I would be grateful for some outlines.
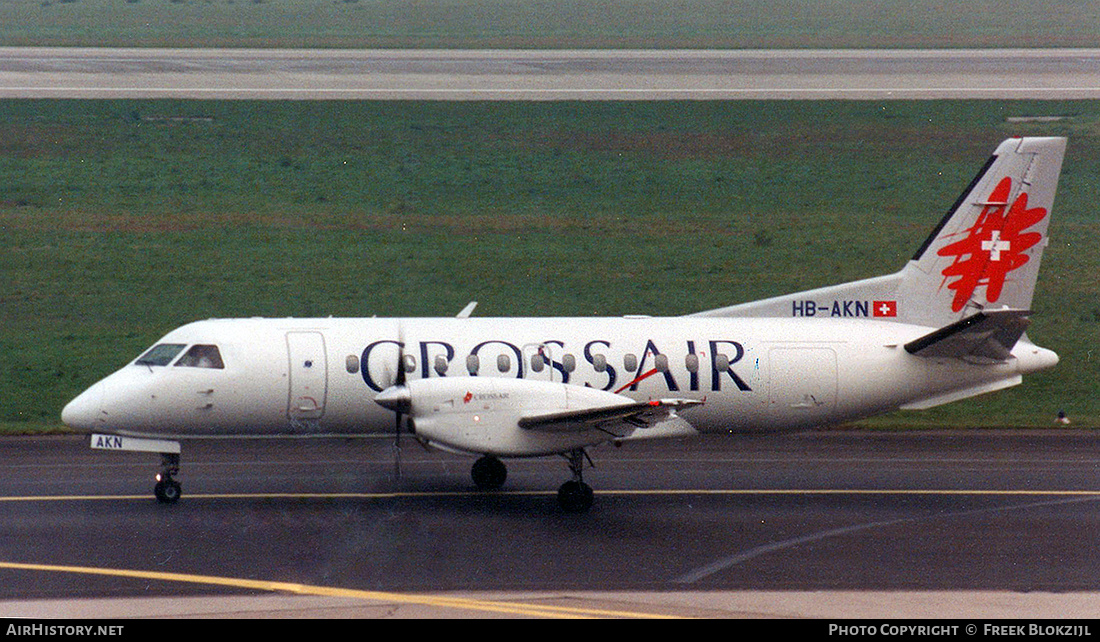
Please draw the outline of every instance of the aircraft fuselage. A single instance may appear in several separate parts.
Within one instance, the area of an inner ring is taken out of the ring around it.
[[[374,402],[379,393],[394,383],[399,361],[404,362],[408,381],[446,378],[497,378],[561,383],[617,393],[639,401],[671,397],[704,401],[680,413],[699,432],[788,430],[844,422],[919,403],[957,389],[993,389],[1017,383],[1020,375],[1054,365],[1055,354],[1021,340],[1009,360],[977,366],[955,359],[928,359],[907,354],[902,345],[927,333],[930,328],[864,319],[729,319],[648,317],[644,318],[247,319],[199,321],[171,332],[156,344],[176,351],[163,363],[137,360],[96,384],[65,409],[65,423],[92,431],[156,437],[345,435],[394,432],[394,414]],[[463,403],[486,409],[506,401],[476,388]],[[186,359],[196,348],[214,346],[219,354],[216,367]]]

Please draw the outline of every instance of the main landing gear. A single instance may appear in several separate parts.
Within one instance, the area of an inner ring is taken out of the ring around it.
[[[505,464],[496,457],[489,455],[484,455],[475,462],[471,469],[471,477],[479,490],[488,491],[497,490],[503,486],[507,476],[507,470]]]
[[[565,455],[572,473],[572,479],[562,484],[557,493],[558,502],[562,509],[571,513],[579,513],[587,511],[592,506],[594,494],[592,488],[583,481],[583,470],[586,459],[591,463],[583,449],[575,449]],[[506,465],[497,457],[490,455],[484,455],[475,462],[471,469],[471,476],[478,489],[484,491],[494,491],[502,488],[507,476]]]
[[[577,513],[585,512],[591,507],[593,500],[593,489],[583,481],[583,468],[587,455],[583,449],[576,449],[566,455],[572,475],[572,479],[562,484],[558,491],[557,497],[559,504],[566,512]]]

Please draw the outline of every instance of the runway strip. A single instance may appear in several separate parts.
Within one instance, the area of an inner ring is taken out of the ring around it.
[[[992,98],[1077,99],[1100,97],[1100,49],[921,50],[536,50],[268,50],[0,48],[0,98],[384,99],[413,100],[651,100],[674,99],[881,99]]]
[[[295,617],[681,617],[951,618],[1094,617],[1100,610],[1100,593],[1096,593],[1095,522],[1100,496],[1095,474],[1100,443],[1092,431],[1038,430],[890,433],[842,431],[767,437],[712,436],[693,441],[690,455],[680,443],[647,443],[601,452],[597,507],[587,516],[563,516],[552,501],[559,462],[535,460],[516,461],[508,491],[484,495],[471,490],[465,459],[427,452],[410,455],[407,481],[393,482],[389,444],[340,440],[292,444],[246,443],[227,451],[222,444],[196,443],[188,459],[188,489],[178,506],[159,506],[144,488],[150,463],[144,457],[103,457],[79,437],[9,438],[4,441],[5,540],[0,617],[120,618]],[[358,462],[356,475],[333,475],[334,463]]]
[[[650,490],[594,490],[597,496],[782,496],[839,495],[902,496],[1052,496],[1100,500],[1100,491],[1086,490],[937,489],[679,489],[654,489]],[[436,491],[420,491],[365,493],[212,493],[186,494],[186,501],[237,499],[264,500],[281,499],[310,500],[428,498],[507,496],[555,496],[557,491],[496,491],[490,492],[471,490],[446,492]],[[151,495],[80,495],[0,496],[0,503],[9,502],[113,501],[151,501]]]
[[[241,578],[141,570],[10,562],[0,561],[0,569],[93,575],[229,587],[284,594],[360,600],[383,604],[405,604],[459,612],[486,612],[509,616],[563,618],[667,618],[672,616],[656,613],[595,608],[566,607],[489,599],[474,599],[350,589]],[[599,491],[600,495],[863,495],[901,496],[910,495],[1053,497],[1047,501],[963,511],[856,524],[809,534],[734,553],[673,579],[676,584],[690,585],[722,572],[734,565],[781,550],[862,531],[924,520],[1020,510],[1100,499],[1100,493],[1093,491],[1063,490],[958,490],[913,489],[883,490],[851,489],[732,489],[728,490],[667,490]],[[187,501],[225,499],[349,499],[439,498],[480,495],[484,493],[464,492],[312,493],[212,493],[189,496]],[[129,501],[150,502],[145,495],[123,495],[75,496],[0,496],[0,502]],[[549,495],[553,493],[533,491],[506,492],[497,495]]]

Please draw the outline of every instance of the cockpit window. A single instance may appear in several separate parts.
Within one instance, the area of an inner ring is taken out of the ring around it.
[[[184,344],[158,344],[149,350],[135,362],[137,365],[156,366],[166,366],[187,346]]]
[[[183,357],[175,364],[176,366],[220,369],[224,369],[224,365],[218,347],[214,345],[204,345],[198,344],[191,347]]]

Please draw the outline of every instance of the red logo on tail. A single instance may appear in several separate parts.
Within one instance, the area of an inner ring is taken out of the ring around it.
[[[947,287],[955,291],[951,310],[959,312],[973,295],[977,287],[985,285],[985,297],[990,303],[998,300],[1008,274],[1027,263],[1030,258],[1024,253],[1042,240],[1042,233],[1024,231],[1047,216],[1046,208],[1027,208],[1028,194],[1022,192],[1009,207],[1007,202],[1011,189],[1011,179],[1006,177],[995,187],[974,226],[962,232],[965,237],[940,249],[938,256],[955,256],[953,263],[942,271],[944,283],[957,276]]]

